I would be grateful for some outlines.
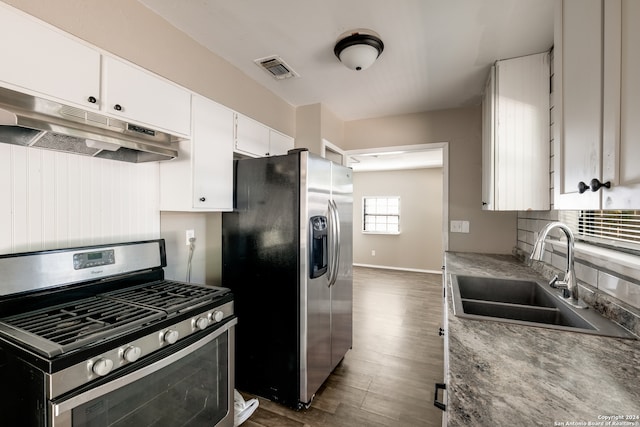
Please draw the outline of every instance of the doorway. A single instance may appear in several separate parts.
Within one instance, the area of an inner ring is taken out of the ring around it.
[[[442,253],[448,249],[448,142],[440,143],[384,147],[372,149],[344,151],[348,165],[354,169],[354,214],[361,216],[354,219],[354,239],[354,263],[358,264],[410,270],[401,266],[408,263],[421,264],[415,271],[439,273],[442,260]],[[367,233],[363,224],[365,215],[363,197],[368,196],[394,196],[394,190],[403,191],[399,215],[400,221],[409,225],[395,236],[383,233]],[[401,180],[419,180],[423,188],[416,188],[411,191],[406,190],[407,184]],[[414,258],[424,253],[429,259],[426,267]],[[441,238],[441,251],[427,243]],[[380,253],[375,249],[388,247],[388,254]],[[429,228],[429,222],[441,222],[434,228]],[[420,217],[416,218],[417,212],[411,212],[406,209],[420,210]],[[441,186],[430,192],[428,187],[434,185]],[[428,200],[429,196],[437,197],[437,203]],[[412,234],[421,231],[423,240]],[[432,209],[440,209],[435,216]],[[376,192],[376,188],[380,189],[378,194],[367,194]],[[426,200],[415,200],[419,196]],[[359,261],[355,261],[358,254]]]

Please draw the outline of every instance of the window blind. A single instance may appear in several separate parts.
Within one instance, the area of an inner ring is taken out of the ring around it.
[[[584,210],[582,211],[560,211],[559,220],[565,223],[572,229],[577,240],[618,248],[623,248],[635,251],[640,251],[640,210],[610,210],[604,211]]]

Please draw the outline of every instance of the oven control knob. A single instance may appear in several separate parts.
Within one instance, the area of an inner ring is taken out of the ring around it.
[[[210,317],[212,321],[212,322],[216,323],[221,321],[224,317],[224,313],[222,311],[216,310],[211,313]]]
[[[104,376],[108,374],[112,370],[113,366],[113,360],[106,358],[100,358],[93,363],[92,369],[93,373],[99,376]]]
[[[209,324],[209,319],[206,317],[200,317],[196,319],[194,323],[196,328],[200,330],[204,330]]]
[[[136,361],[140,357],[142,352],[140,347],[134,346],[129,346],[123,350],[122,356],[123,360],[124,360],[131,363]]]
[[[173,344],[178,340],[179,336],[179,332],[175,330],[167,330],[163,335],[163,341],[168,344]]]

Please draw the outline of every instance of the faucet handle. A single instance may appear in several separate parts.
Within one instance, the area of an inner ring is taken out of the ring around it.
[[[567,282],[565,281],[560,281],[558,275],[555,275],[551,280],[549,283],[550,287],[554,288],[555,289],[566,289],[567,287]]]

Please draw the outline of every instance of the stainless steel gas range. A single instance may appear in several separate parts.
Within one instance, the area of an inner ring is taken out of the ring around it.
[[[0,423],[9,426],[67,427],[146,426],[233,426],[233,412],[235,315],[232,295],[229,289],[164,280],[166,261],[164,239],[6,255],[0,257]]]

